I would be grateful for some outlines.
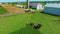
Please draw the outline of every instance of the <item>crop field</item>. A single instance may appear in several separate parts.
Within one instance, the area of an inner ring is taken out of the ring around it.
[[[37,12],[32,14],[26,13],[18,15],[9,16],[1,18],[0,19],[0,34],[60,34],[60,20],[58,20],[60,17],[60,16],[48,15],[49,14],[42,13],[39,11]],[[27,22],[32,22],[36,24],[38,24],[38,23],[42,25],[42,27],[41,28],[37,30],[30,26],[26,25]]]

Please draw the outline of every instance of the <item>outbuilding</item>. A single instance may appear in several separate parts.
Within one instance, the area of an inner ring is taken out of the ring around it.
[[[25,8],[25,6],[21,5],[16,5],[17,8]]]
[[[60,3],[58,4],[46,4],[44,8],[44,12],[49,14],[58,15],[60,16]]]

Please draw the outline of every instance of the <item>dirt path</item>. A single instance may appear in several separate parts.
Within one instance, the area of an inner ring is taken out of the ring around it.
[[[8,10],[9,13],[16,13],[24,11],[24,9],[15,7],[7,4],[1,4],[4,8]]]

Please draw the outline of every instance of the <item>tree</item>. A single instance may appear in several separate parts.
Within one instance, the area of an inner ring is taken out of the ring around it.
[[[27,10],[29,7],[29,0],[27,0]]]
[[[46,5],[46,2],[41,2],[41,3],[43,6]]]

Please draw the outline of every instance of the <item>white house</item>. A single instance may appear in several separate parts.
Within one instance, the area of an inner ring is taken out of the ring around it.
[[[38,3],[30,3],[29,6],[38,10],[41,10],[39,9],[43,10],[44,8],[42,4]]]
[[[43,10],[45,8],[41,5],[43,4],[38,3],[40,4],[37,4],[37,10],[41,10],[39,9]]]

